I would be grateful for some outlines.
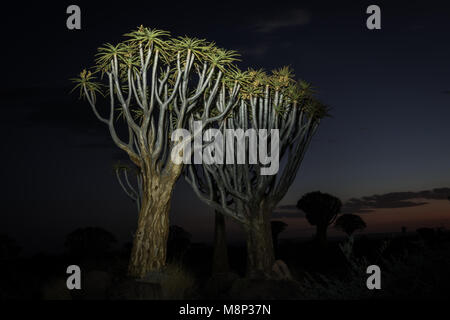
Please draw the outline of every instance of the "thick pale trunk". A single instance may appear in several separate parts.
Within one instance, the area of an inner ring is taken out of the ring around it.
[[[169,226],[169,222],[170,202],[174,186],[174,182],[161,181],[147,177],[146,181],[151,182],[144,184],[143,196],[141,209],[139,216],[137,230],[134,239],[128,270],[129,277],[142,278],[150,272],[160,272],[166,263],[167,245]]]
[[[267,215],[262,212],[259,212],[254,214],[251,220],[244,226],[247,239],[247,277],[254,278],[269,278],[274,261],[274,253],[270,222]]]
[[[214,242],[213,265],[212,270],[213,274],[220,273],[229,272],[229,265],[227,247],[225,218],[220,212],[216,211],[215,214],[215,225]]]

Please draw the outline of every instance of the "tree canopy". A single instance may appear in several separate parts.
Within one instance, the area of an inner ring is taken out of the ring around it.
[[[324,224],[329,225],[334,222],[342,206],[340,199],[329,194],[320,192],[321,191],[316,191],[308,193],[301,198],[297,203],[297,207],[301,210],[306,213],[306,218],[310,224],[315,226]]]
[[[336,219],[335,226],[336,228],[341,230],[349,236],[351,236],[354,232],[358,230],[362,230],[366,228],[366,224],[362,218],[358,215],[350,214],[343,214]]]

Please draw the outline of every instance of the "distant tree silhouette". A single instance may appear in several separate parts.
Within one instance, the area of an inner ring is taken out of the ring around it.
[[[306,214],[306,218],[311,225],[316,226],[316,239],[321,245],[325,245],[327,240],[327,229],[335,220],[341,209],[342,205],[340,199],[329,194],[316,191],[305,194],[297,203],[297,208],[301,210]]]
[[[8,260],[16,258],[19,254],[21,250],[20,246],[18,246],[15,240],[8,236],[4,234],[0,234],[0,261]]]
[[[91,257],[105,254],[110,250],[114,243],[118,242],[117,241],[114,235],[108,231],[102,228],[98,227],[88,227],[77,229],[66,236],[65,246],[71,254],[79,256],[87,257]]]
[[[344,214],[342,215],[336,219],[335,226],[336,228],[341,230],[349,236],[347,237],[352,237],[353,233],[358,230],[362,230],[366,228],[366,224],[362,218],[360,216],[352,214]]]
[[[285,230],[288,225],[282,221],[277,220],[273,220],[272,222],[271,220],[271,227],[273,243],[275,253],[277,253],[278,247],[278,240],[279,234]]]
[[[168,240],[167,245],[167,250],[168,258],[172,260],[181,260],[189,248],[191,243],[191,234],[183,228],[179,226],[175,225],[171,225],[169,228]]]

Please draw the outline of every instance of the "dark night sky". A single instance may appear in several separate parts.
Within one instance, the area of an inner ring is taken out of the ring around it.
[[[171,31],[173,35],[186,35],[213,40],[219,45],[242,52],[241,68],[252,66],[269,70],[284,65],[293,66],[298,77],[313,83],[318,90],[320,99],[332,107],[333,117],[322,122],[293,185],[281,205],[292,205],[305,192],[320,190],[347,199],[391,192],[416,191],[450,187],[450,93],[450,11],[442,3],[426,1],[404,1],[376,2],[382,9],[382,30],[370,31],[365,27],[366,7],[373,2],[323,1],[296,1],[294,5],[284,5],[280,2],[250,4],[212,1],[208,3],[157,4],[153,1],[138,2],[128,1],[124,4],[62,1],[58,4],[40,2],[28,5],[17,4],[2,15],[2,48],[1,127],[3,155],[2,178],[3,211],[0,232],[9,234],[30,252],[60,249],[64,235],[78,227],[98,225],[112,231],[123,241],[129,239],[136,223],[136,209],[122,192],[113,175],[111,165],[121,154],[110,141],[106,128],[95,119],[88,105],[70,94],[70,79],[83,68],[91,65],[97,47],[106,42],[116,42],[125,33],[141,24]],[[172,223],[183,226],[194,235],[194,240],[207,241],[211,239],[213,216],[182,180],[176,189],[172,207]],[[436,223],[450,222],[439,214],[450,214],[450,203],[433,199],[433,204],[409,207],[417,218],[439,207]],[[66,30],[66,6],[75,3],[82,9],[82,31]],[[384,231],[383,226],[395,219],[396,211],[380,213],[375,231]],[[302,218],[290,219],[291,234],[301,235]],[[403,210],[400,214],[407,221],[409,213]]]

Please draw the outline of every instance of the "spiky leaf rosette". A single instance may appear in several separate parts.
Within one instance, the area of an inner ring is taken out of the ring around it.
[[[288,87],[294,82],[295,82],[294,77],[295,76],[292,69],[288,66],[284,66],[284,67],[272,71],[272,75],[270,76],[269,81],[270,85],[277,91]]]
[[[325,105],[315,98],[311,98],[303,107],[305,112],[315,121],[320,120],[326,117],[330,117],[329,108],[329,107]]]
[[[257,97],[262,96],[264,91],[264,87],[268,84],[268,77],[266,73],[261,69],[257,70],[249,68],[246,72],[245,76],[246,78],[242,85],[241,94],[241,98],[248,99]]]
[[[102,87],[101,83],[96,82],[96,78],[92,72],[85,69],[79,74],[79,77],[70,79],[75,85],[71,92],[72,92],[78,89],[80,93],[80,98],[85,97],[86,93],[85,90],[90,94],[91,94],[95,101],[97,93],[103,96]]]
[[[184,63],[185,63],[187,56],[191,54],[195,57],[195,64],[199,65],[208,58],[208,53],[214,48],[214,44],[209,42],[204,39],[200,39],[187,37],[180,37],[173,39],[171,39],[170,44],[175,52],[181,53],[181,57],[183,62],[183,67],[185,67]]]
[[[95,70],[103,74],[111,71],[111,62],[116,58],[121,62],[125,61],[126,55],[130,53],[130,48],[123,43],[119,43],[115,45],[107,43],[102,46],[98,48],[98,52],[96,55],[95,64]]]
[[[233,50],[228,50],[212,46],[208,51],[206,55],[206,60],[210,62],[211,66],[216,67],[224,73],[226,73],[228,69],[233,69],[236,67],[232,64],[238,61],[240,61],[239,57],[240,57],[239,53]]]
[[[156,29],[152,29],[145,27],[141,25],[138,29],[125,34],[123,35],[129,38],[127,42],[134,46],[142,45],[148,47],[155,46],[164,47],[166,44],[166,38],[170,37],[170,32],[162,30]]]
[[[124,34],[128,39],[124,41],[140,54],[141,48],[143,56],[146,56],[149,50],[157,50],[163,60],[169,61],[173,54],[173,49],[171,44],[169,40],[170,36],[170,32],[164,30],[154,29],[148,28],[141,25],[138,29],[125,34]]]
[[[223,82],[224,86],[230,90],[232,90],[235,86],[235,85],[239,84],[241,88],[246,88],[244,87],[248,86],[249,80],[248,72],[240,70],[237,66],[234,68],[229,70],[228,69],[223,78]]]

